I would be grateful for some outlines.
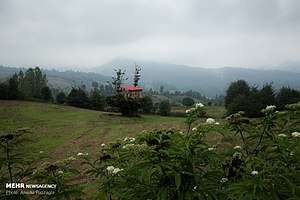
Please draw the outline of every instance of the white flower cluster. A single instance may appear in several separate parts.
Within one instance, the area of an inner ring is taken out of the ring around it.
[[[261,111],[264,113],[269,113],[274,111],[276,107],[275,105],[269,105],[264,109]]]
[[[196,110],[195,108],[191,108],[187,110],[186,109],[186,114],[190,113]]]
[[[212,118],[207,118],[206,123],[207,124],[215,124],[216,123],[214,119]]]
[[[79,152],[77,155],[78,156],[88,156],[90,154],[86,153]]]
[[[102,142],[101,147],[103,147],[107,144],[103,143]]]
[[[220,181],[220,183],[224,183],[228,182],[228,179],[226,178],[222,178]]]
[[[241,149],[243,147],[239,146],[235,146],[234,149],[237,150]]]
[[[109,166],[106,168],[109,174],[116,174],[121,171],[123,171],[123,169],[112,167],[114,166]]]
[[[127,142],[134,142],[136,139],[132,137],[125,137],[124,141]]]
[[[197,103],[195,106],[196,109],[204,107],[205,106],[201,103]]]
[[[300,133],[298,132],[293,132],[292,135],[294,137],[300,137]]]
[[[212,148],[208,148],[209,151],[211,151],[215,149],[211,147]]]
[[[65,172],[62,171],[58,171],[58,174],[63,174]]]
[[[285,134],[278,134],[278,137],[287,137],[287,135]]]
[[[215,119],[211,118],[207,118],[205,123],[207,124],[211,124],[212,126],[212,124],[219,125],[220,123],[215,121]]]
[[[257,175],[258,173],[258,171],[252,171],[251,174],[253,175]]]

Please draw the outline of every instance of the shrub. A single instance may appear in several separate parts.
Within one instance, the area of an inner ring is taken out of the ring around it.
[[[195,103],[194,99],[190,97],[184,97],[182,101],[182,104],[185,106],[193,106]]]
[[[161,116],[168,116],[170,114],[171,110],[170,102],[168,100],[164,100],[160,102],[159,107],[159,112]]]

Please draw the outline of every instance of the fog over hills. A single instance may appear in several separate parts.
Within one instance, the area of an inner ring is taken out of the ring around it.
[[[63,90],[68,91],[74,86],[83,83],[86,85],[88,90],[92,89],[91,85],[92,81],[97,81],[104,85],[108,81],[112,81],[111,77],[116,75],[114,69],[122,69],[127,71],[125,75],[128,79],[125,84],[132,84],[135,65],[135,63],[141,67],[141,75],[140,86],[145,88],[159,91],[160,86],[164,86],[165,90],[171,92],[177,90],[186,91],[191,89],[199,92],[203,95],[213,98],[216,95],[225,94],[225,91],[231,82],[241,79],[245,80],[252,86],[261,86],[267,83],[272,83],[275,90],[277,90],[284,86],[289,86],[300,91],[300,73],[292,72],[284,70],[272,70],[252,69],[228,67],[211,69],[181,65],[154,62],[130,60],[131,59],[115,59],[99,67],[91,68],[89,73],[69,70],[64,72],[55,70],[44,70],[49,80],[49,82],[52,86]],[[24,71],[27,69],[22,68],[13,68],[0,66],[0,82],[5,80],[14,73],[18,73],[20,69]],[[297,71],[297,67],[291,68]]]
[[[267,83],[273,83],[274,89],[278,89],[285,85],[300,90],[300,73],[281,70],[271,70],[251,69],[227,67],[214,69],[210,69],[180,65],[141,61],[137,61],[126,59],[116,59],[96,68],[91,69],[93,72],[100,73],[104,75],[111,76],[115,75],[114,69],[122,69],[126,70],[126,76],[132,81],[135,63],[142,68],[141,75],[142,77],[140,82],[141,86],[148,88],[158,89],[161,84],[168,90],[187,90],[192,89],[198,91],[206,96],[213,97],[217,94],[224,94],[224,92],[231,82],[240,79],[244,79],[252,86],[261,86]]]

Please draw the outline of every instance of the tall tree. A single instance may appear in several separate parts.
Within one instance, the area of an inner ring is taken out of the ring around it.
[[[276,97],[277,101],[277,105],[278,109],[282,110],[285,109],[285,105],[299,102],[300,100],[300,91],[293,89],[292,89],[289,87],[282,87],[279,91]]]
[[[226,92],[225,103],[225,107],[227,110],[229,115],[230,114],[231,114],[241,110],[245,110],[246,107],[247,109],[247,103],[246,103],[251,93],[251,91],[250,87],[246,81],[242,80],[238,80],[236,81],[231,83]]]
[[[117,69],[114,69],[116,73],[116,77],[112,77],[113,80],[112,83],[114,86],[117,93],[121,92],[121,86],[126,79],[127,81],[127,77],[125,80],[124,77],[126,70],[122,71],[121,69],[115,70]]]
[[[134,80],[134,86],[137,87],[138,86],[138,82],[140,79],[141,75],[140,74],[141,68],[136,64],[135,63],[135,67]]]

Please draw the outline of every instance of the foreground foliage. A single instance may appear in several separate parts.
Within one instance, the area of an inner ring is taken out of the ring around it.
[[[199,103],[187,111],[186,130],[178,130],[172,129],[164,130],[142,131],[136,138],[130,137],[119,139],[114,142],[101,145],[97,160],[86,153],[80,153],[76,156],[55,162],[41,163],[40,159],[24,160],[19,154],[18,145],[27,141],[22,141],[21,132],[14,134],[1,134],[1,153],[0,177],[2,182],[32,181],[36,183],[45,183],[58,185],[54,195],[46,196],[50,199],[66,199],[83,198],[82,187],[69,181],[80,173],[74,169],[73,161],[81,158],[83,167],[87,169],[83,174],[97,177],[101,185],[98,192],[99,199],[297,199],[300,195],[300,132],[299,126],[300,108],[300,102],[286,106],[287,111],[277,112],[275,106],[268,106],[262,110],[264,117],[260,119],[253,119],[245,118],[243,112],[234,113],[228,117],[226,123],[220,123],[211,118],[207,119],[205,123],[198,123],[199,116],[205,111],[203,104]],[[211,133],[220,133],[223,137],[223,143],[210,144],[207,139]],[[1,193],[1,198],[12,198]],[[226,141],[231,142],[226,146],[222,145]]]
[[[185,131],[169,130],[156,130],[139,134],[137,138],[126,138],[122,141],[108,144],[102,144],[100,158],[92,163],[89,157],[85,157],[83,163],[92,167],[85,173],[96,174],[101,180],[102,184],[99,196],[109,199],[215,199],[294,199],[300,196],[299,186],[300,182],[300,165],[299,156],[300,134],[296,124],[299,124],[299,111],[300,103],[288,106],[289,111],[281,112],[275,112],[275,106],[269,106],[262,111],[266,116],[259,122],[253,122],[243,116],[243,112],[237,113],[228,117],[228,123],[222,125],[209,118],[206,123],[196,124],[198,113],[203,111],[199,105],[187,111],[188,117],[186,122],[189,128]],[[210,146],[206,140],[206,136],[214,130],[224,134],[229,131],[234,131],[239,139],[240,145],[232,144],[231,148],[225,150],[218,145]]]

